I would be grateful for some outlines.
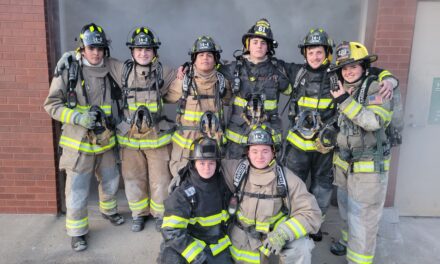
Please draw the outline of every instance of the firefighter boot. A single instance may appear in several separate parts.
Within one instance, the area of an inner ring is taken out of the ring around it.
[[[347,247],[344,242],[339,241],[334,243],[333,243],[330,248],[331,253],[335,255],[340,256],[346,255],[347,251]]]
[[[83,236],[76,236],[72,237],[71,244],[72,249],[77,252],[82,251],[86,249],[88,245],[86,240],[85,235],[81,235]]]
[[[145,225],[145,220],[146,220],[144,216],[136,216],[138,217],[133,217],[131,229],[132,232],[139,232],[143,230]]]

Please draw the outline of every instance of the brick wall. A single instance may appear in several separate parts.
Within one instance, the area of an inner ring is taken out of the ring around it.
[[[45,8],[43,0],[0,0],[0,213],[57,213],[57,207],[54,156],[51,119],[45,112],[42,106],[48,91],[49,83],[46,41]]]
[[[376,64],[381,67],[389,70],[400,80],[400,87],[404,101],[406,94],[409,70],[416,14],[417,0],[379,0],[377,14],[377,20],[374,44],[373,53],[378,55],[379,59]],[[392,206],[394,201],[398,162],[399,149],[393,150],[392,168],[390,175],[387,197],[386,206]]]

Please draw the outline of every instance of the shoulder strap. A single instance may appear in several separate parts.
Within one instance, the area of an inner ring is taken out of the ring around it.
[[[240,188],[242,184],[244,178],[245,178],[248,176],[249,170],[250,165],[248,160],[246,159],[242,159],[238,165],[234,174],[233,184],[235,188],[235,192],[237,192]]]
[[[128,84],[128,79],[131,72],[133,68],[133,60],[131,59],[129,59],[125,61],[123,65],[122,78],[121,82],[122,86],[123,89],[127,88]]]
[[[78,78],[78,73],[80,70],[79,63],[76,61],[72,61],[68,72],[68,81],[67,102],[67,107],[72,109],[76,107],[78,102],[77,98],[77,94],[75,90],[77,84]]]

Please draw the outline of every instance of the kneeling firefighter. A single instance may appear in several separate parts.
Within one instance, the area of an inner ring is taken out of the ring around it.
[[[163,202],[167,195],[167,190],[171,177],[168,165],[170,157],[171,140],[174,124],[163,115],[163,104],[162,97],[175,76],[175,72],[169,68],[160,64],[158,52],[161,42],[151,28],[145,27],[138,27],[131,32],[126,44],[130,49],[132,57],[123,64],[121,77],[123,96],[123,121],[118,125],[117,136],[121,149],[122,173],[125,185],[125,191],[133,219],[131,230],[137,232],[143,230],[147,216],[152,215],[156,220],[156,230],[160,228],[164,210]]]
[[[175,177],[178,175],[178,171],[185,167],[190,153],[190,147],[195,139],[199,138],[204,135],[216,139],[220,147],[223,143],[223,136],[224,122],[223,105],[227,103],[230,96],[230,92],[229,85],[221,73],[216,71],[216,66],[220,61],[220,57],[221,49],[210,36],[200,36],[195,42],[189,53],[191,60],[189,64],[189,69],[182,80],[176,78],[172,83],[168,92],[165,96],[165,100],[178,103],[177,110],[177,127],[172,139],[173,143],[173,150],[170,163],[171,174]]]
[[[279,258],[279,263],[311,263],[311,252],[314,247],[314,243],[306,234],[317,232],[321,224],[321,212],[314,197],[308,191],[303,181],[286,168],[279,165],[275,158],[275,149],[273,135],[268,129],[258,126],[248,134],[247,149],[247,157],[241,160],[222,160],[222,166],[226,181],[233,195],[229,202],[228,211],[232,217],[231,225],[229,234],[232,242],[231,253],[235,263],[268,263],[270,259]]]
[[[94,175],[98,179],[99,199],[99,209],[103,216],[116,226],[124,223],[124,218],[118,213],[116,195],[118,189],[120,176],[116,161],[114,149],[116,144],[114,132],[114,127],[119,117],[117,106],[120,102],[120,88],[110,74],[110,69],[116,61],[109,57],[109,44],[103,29],[94,23],[83,26],[79,38],[79,45],[77,53],[78,61],[73,62],[69,70],[65,70],[52,80],[49,94],[44,103],[44,107],[51,117],[63,123],[62,132],[59,145],[63,150],[60,160],[59,167],[65,170],[67,175],[66,186],[66,224],[67,234],[72,237],[71,245],[73,250],[78,251],[84,250],[88,247],[85,235],[89,232],[87,204],[91,179]]]
[[[231,243],[226,231],[226,225],[230,216],[226,210],[228,200],[231,194],[226,185],[219,167],[220,152],[216,141],[207,137],[203,137],[194,141],[192,152],[190,156],[190,162],[179,173],[180,182],[165,201],[165,212],[162,230],[164,241],[161,246],[161,250],[158,263],[169,264],[191,263],[196,264],[208,263],[213,264],[223,264],[232,263],[229,247]]]

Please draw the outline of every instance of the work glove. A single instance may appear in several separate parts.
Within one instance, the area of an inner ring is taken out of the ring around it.
[[[96,123],[97,116],[97,112],[91,111],[93,112],[82,113],[84,114],[78,114],[74,119],[74,124],[82,126],[88,129],[92,129],[95,127]]]
[[[207,256],[205,251],[204,250],[200,252],[194,259],[191,263],[192,264],[203,264],[207,263]]]
[[[74,51],[68,51],[67,53],[66,51],[58,61],[54,71],[54,76],[56,77],[60,76],[65,69],[68,70],[70,67],[70,65],[73,60],[77,60],[76,55],[77,53]]]
[[[176,188],[179,186],[180,186],[182,180],[180,174],[177,176],[172,178],[172,179],[168,187],[168,193],[171,194],[174,190]]]
[[[265,247],[272,254],[278,255],[287,242],[292,240],[294,239],[294,235],[292,231],[285,225],[287,224],[281,223],[276,229],[271,232],[267,233],[267,237],[263,242],[263,247]]]

